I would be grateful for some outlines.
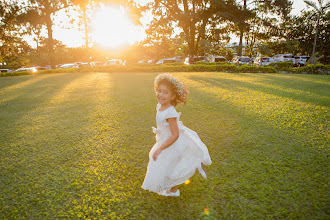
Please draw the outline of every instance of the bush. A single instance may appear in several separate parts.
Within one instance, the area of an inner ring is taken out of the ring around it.
[[[285,62],[271,63],[269,66],[273,67],[278,70],[281,71],[285,71],[290,72],[292,67],[293,67],[293,63],[291,61],[287,61]]]
[[[310,64],[302,67],[293,68],[292,72],[297,73],[307,73],[311,74],[326,75],[330,75],[330,65],[314,64]]]
[[[81,68],[55,69],[39,71],[38,74],[49,73],[72,73],[95,72],[235,72],[258,73],[275,73],[279,71],[286,71],[292,73],[305,73],[309,74],[330,75],[330,65],[325,65],[319,64],[309,65],[302,67],[292,67],[292,62],[283,62],[281,63],[274,63],[270,65],[265,67],[246,65],[242,65],[238,66],[233,64],[223,63],[218,64],[216,63],[203,63],[191,65],[184,65],[181,63],[174,63],[163,65],[149,64],[133,64],[125,66],[98,66],[90,68],[85,67]],[[0,77],[11,76],[28,75],[37,74],[26,71],[23,72],[0,73]]]
[[[239,66],[238,69],[239,72],[256,73],[275,73],[276,71],[277,70],[273,67],[267,67],[255,66],[245,65],[241,65],[243,66]]]

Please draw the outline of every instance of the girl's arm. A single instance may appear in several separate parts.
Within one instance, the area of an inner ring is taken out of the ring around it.
[[[176,118],[168,118],[167,120],[169,124],[171,132],[172,135],[161,145],[158,148],[154,153],[153,156],[153,160],[154,158],[155,162],[158,156],[161,152],[163,150],[171,146],[179,137],[179,131],[178,127],[177,120]]]

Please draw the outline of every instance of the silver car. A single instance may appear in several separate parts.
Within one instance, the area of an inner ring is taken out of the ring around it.
[[[257,57],[254,61],[254,65],[259,66],[265,66],[269,65],[272,61],[273,60],[269,57]]]
[[[272,57],[274,63],[275,62],[281,62],[292,61],[290,62],[294,63],[295,59],[293,55],[291,54],[278,54]]]
[[[299,66],[297,67],[304,66],[305,66],[307,61],[309,60],[310,56],[295,56],[294,66]]]

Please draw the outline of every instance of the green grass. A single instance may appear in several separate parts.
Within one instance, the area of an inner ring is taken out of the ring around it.
[[[58,218],[119,219],[274,219],[329,219],[330,196],[329,191],[329,160],[330,76],[312,75],[221,73],[174,73],[187,84],[190,91],[187,105],[177,107],[182,113],[181,119],[186,126],[196,131],[208,147],[213,163],[208,169],[208,179],[204,180],[199,174],[192,177],[190,185],[180,185],[181,196],[177,198],[166,198],[141,189],[148,162],[148,153],[155,141],[151,128],[155,123],[155,111],[156,101],[153,90],[154,73],[65,73],[61,74],[47,74],[0,78],[0,85],[0,219],[54,219]],[[203,212],[206,207],[210,212]]]

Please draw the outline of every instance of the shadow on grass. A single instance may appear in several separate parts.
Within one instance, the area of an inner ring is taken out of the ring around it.
[[[17,142],[24,147],[32,147],[36,144],[37,149],[26,155],[30,161],[22,155],[25,174],[23,178],[19,176],[23,171],[13,169],[6,174],[5,184],[1,184],[1,204],[3,208],[0,217],[44,218],[137,219],[252,219],[283,218],[302,219],[307,216],[314,218],[326,216],[327,191],[326,178],[327,162],[325,154],[315,152],[299,140],[298,136],[290,134],[240,107],[228,104],[217,97],[218,94],[205,92],[195,87],[191,88],[190,101],[182,110],[182,121],[188,127],[196,131],[209,148],[213,163],[208,169],[209,175],[206,181],[197,173],[188,185],[180,185],[182,195],[178,198],[167,198],[142,190],[141,186],[147,169],[148,153],[155,141],[151,126],[155,126],[155,100],[153,90],[153,81],[155,74],[142,76],[138,74],[102,74],[91,77],[96,73],[91,73],[84,83],[77,86],[64,97],[57,93],[41,100],[46,108],[42,108],[40,119],[37,108],[30,108],[28,112],[35,111],[30,119],[38,118],[36,126],[45,123],[44,130],[33,130],[25,135],[30,142]],[[11,150],[12,155],[4,155],[2,168],[9,170],[5,161],[15,160],[21,152],[19,146],[15,144]],[[46,105],[55,97],[60,98],[50,106]],[[246,90],[246,84],[234,88]],[[69,84],[65,81],[61,81],[62,88]],[[39,107],[39,100],[33,105]],[[204,208],[209,210],[208,214],[204,213]],[[40,138],[35,141],[30,137]],[[230,87],[229,80],[225,86]]]
[[[278,79],[276,84],[272,83],[273,84],[281,87],[280,89],[272,88],[265,85],[260,85],[260,84],[241,81],[233,79],[223,78],[217,78],[207,79],[207,80],[203,77],[191,76],[189,78],[203,84],[225,89],[231,91],[235,91],[250,90],[273,95],[278,96],[283,98],[287,98],[299,101],[316,105],[321,105],[327,107],[329,106],[329,95],[326,89],[320,88],[318,85],[310,83],[301,84],[302,88],[296,88],[290,87],[291,84],[286,84],[279,80]],[[310,92],[311,87],[318,90],[314,91],[314,95],[305,94],[304,96],[298,93],[293,91],[291,92],[292,89],[299,90],[303,92]],[[272,79],[268,81],[273,82]],[[330,86],[322,85],[328,87]]]
[[[193,96],[197,103],[207,103],[208,109],[199,114],[213,115],[222,114],[229,115],[236,122],[237,126],[227,128],[229,133],[234,134],[228,148],[229,154],[223,161],[219,161],[219,154],[224,153],[221,147],[226,145],[220,137],[217,142],[209,143],[209,147],[213,161],[211,166],[209,179],[203,185],[203,189],[213,189],[206,193],[206,198],[213,198],[207,202],[208,207],[216,212],[215,217],[222,219],[233,219],[249,216],[253,219],[262,219],[271,216],[275,218],[303,218],[308,215],[317,218],[327,216],[326,203],[326,185],[322,184],[325,180],[328,167],[327,157],[323,152],[310,148],[310,144],[301,142],[300,136],[291,134],[268,123],[257,115],[246,111],[238,106],[232,106],[222,102],[212,93],[207,94],[203,96]],[[226,125],[215,117],[210,120],[219,127]],[[319,201],[317,208],[311,204],[314,199]],[[197,94],[202,92],[191,88],[191,93]],[[213,135],[212,128],[205,137]],[[202,125],[206,120],[199,120]],[[202,202],[203,198],[197,198],[198,200]]]
[[[304,92],[308,92],[313,94],[317,96],[329,97],[329,92],[330,82],[330,76],[324,75],[303,75],[297,74],[299,75],[289,74],[258,74],[236,73],[228,73],[229,75],[236,76],[240,76],[257,80],[261,79],[264,84],[270,83],[272,85],[280,87],[284,89],[293,89]]]
[[[1,78],[0,83],[0,92],[6,90],[11,87],[22,87],[26,85],[28,85],[43,78],[45,78],[45,76],[41,75],[29,75],[25,76],[9,77],[7,77]]]

